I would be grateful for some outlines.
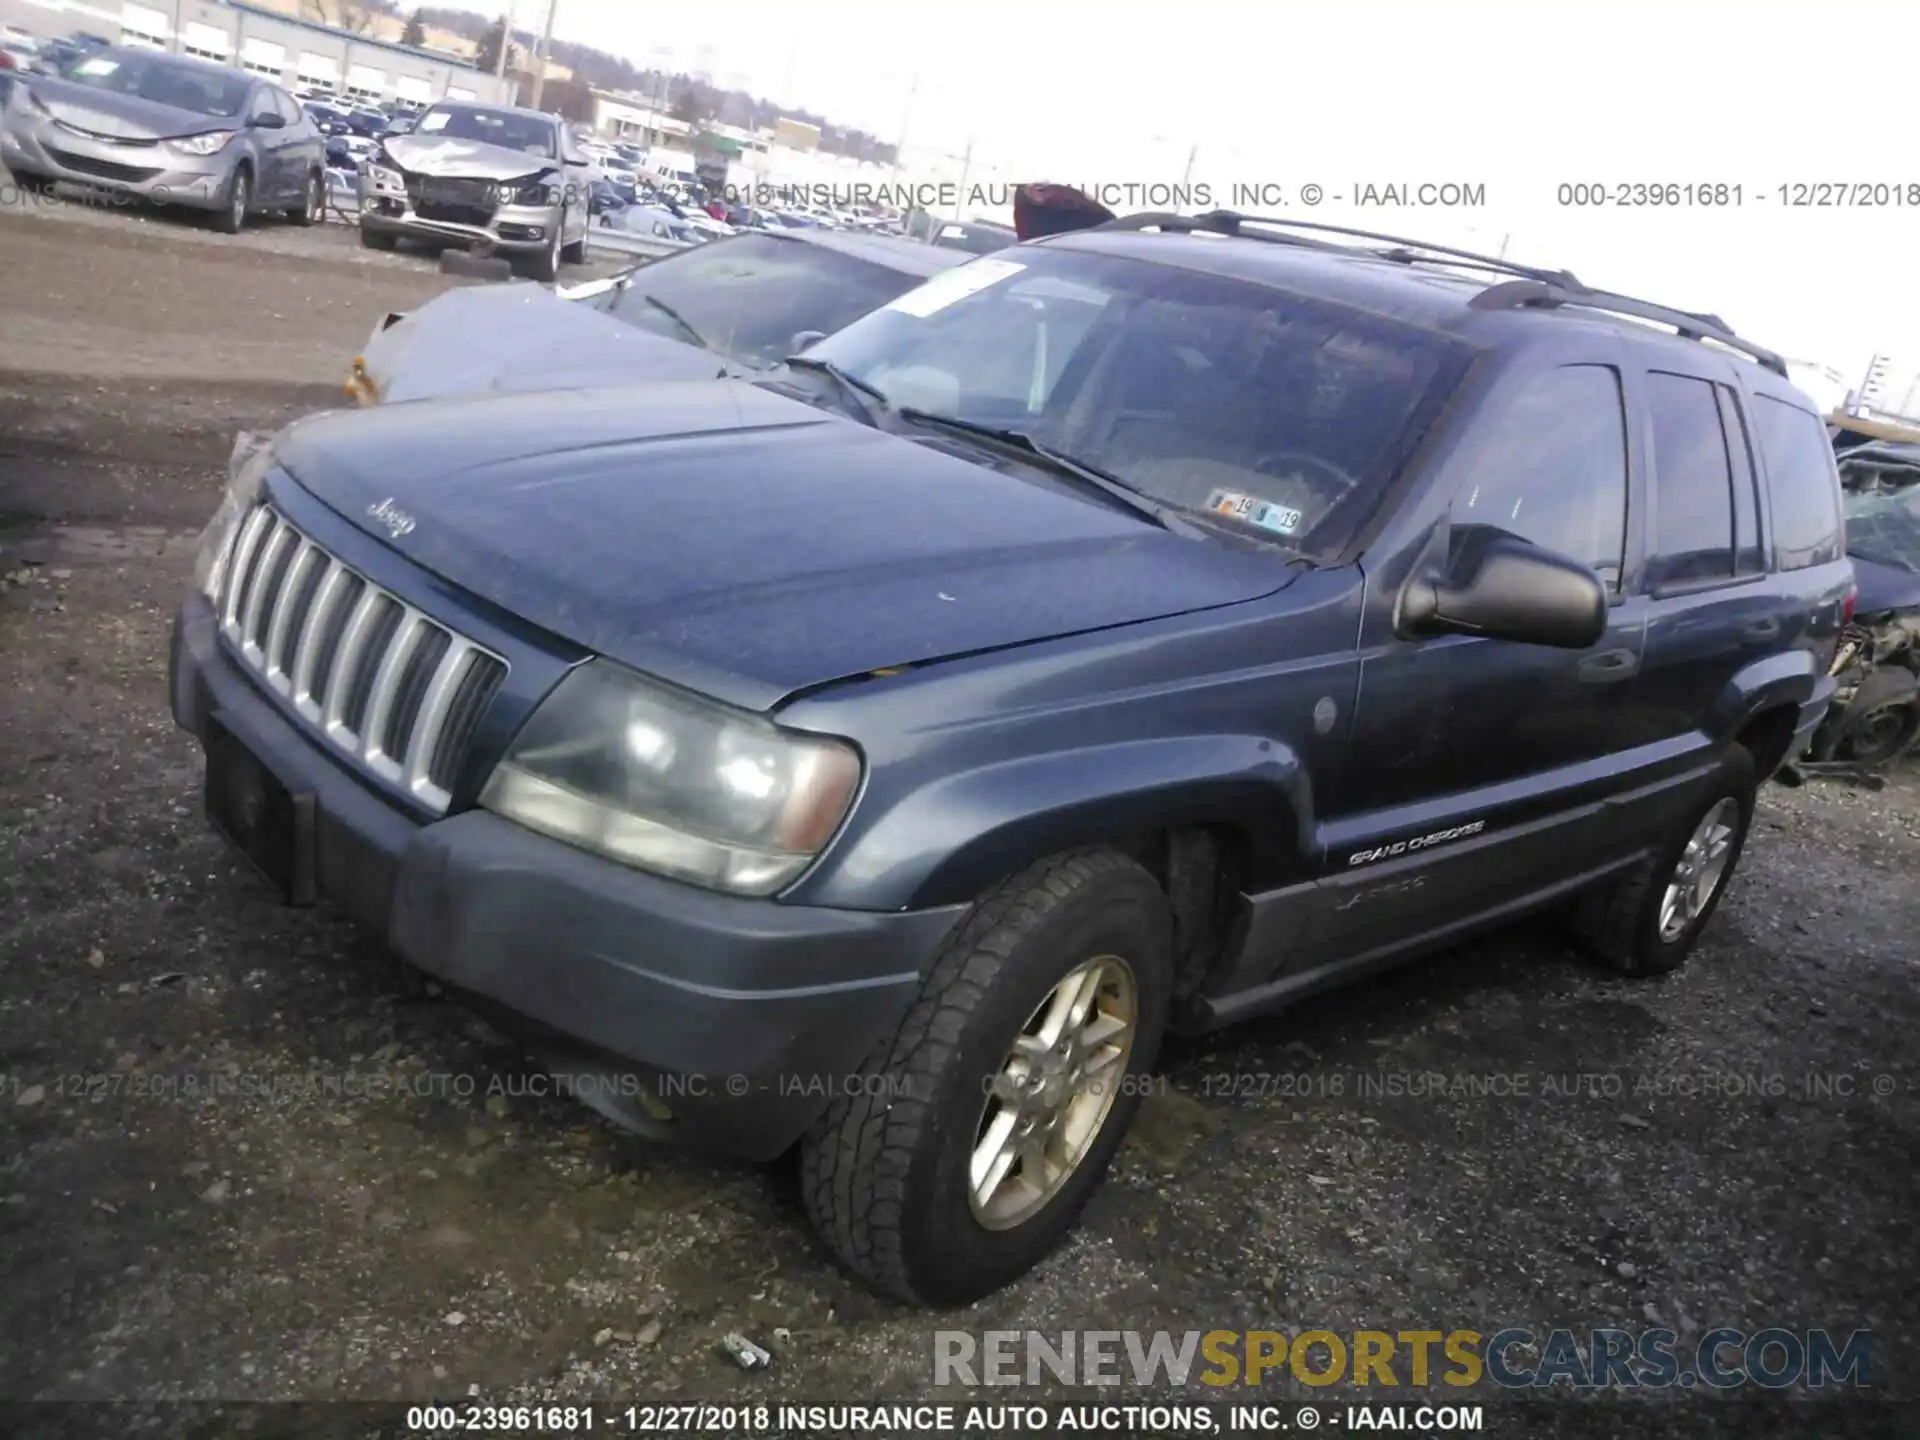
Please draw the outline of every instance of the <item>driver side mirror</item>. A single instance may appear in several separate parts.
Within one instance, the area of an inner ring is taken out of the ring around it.
[[[286,128],[285,118],[276,112],[269,111],[253,116],[250,123],[253,128],[273,130]]]
[[[1586,649],[1601,640],[1607,628],[1608,598],[1602,583],[1590,567],[1489,526],[1471,525],[1454,528],[1450,556],[1442,568],[1414,575],[1401,594],[1396,630],[1404,639],[1459,634],[1574,650]]]
[[[815,330],[802,330],[795,333],[789,343],[789,354],[800,354],[826,337],[826,333]]]

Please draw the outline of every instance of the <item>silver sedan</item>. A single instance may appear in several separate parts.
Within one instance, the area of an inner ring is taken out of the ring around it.
[[[217,229],[236,234],[256,211],[279,210],[308,225],[324,218],[324,137],[292,98],[274,84],[217,64],[137,48],[115,47],[96,51],[61,76],[19,75],[0,123],[0,163],[25,187],[43,189],[60,182],[213,212]]]

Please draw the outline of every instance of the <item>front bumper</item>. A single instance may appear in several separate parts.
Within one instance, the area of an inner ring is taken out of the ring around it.
[[[498,201],[488,208],[491,214],[460,221],[443,214],[424,215],[404,188],[380,183],[365,166],[359,175],[360,223],[365,230],[398,238],[452,242],[470,247],[485,244],[504,254],[541,255],[553,246],[555,234],[565,228],[565,208],[559,205],[530,206]]]
[[[784,1151],[855,1078],[870,1050],[903,1016],[960,908],[891,913],[830,910],[725,896],[639,872],[534,834],[486,811],[470,811],[424,826],[392,806],[316,745],[252,684],[219,642],[211,607],[196,595],[176,616],[170,655],[170,696],[176,722],[205,742],[214,716],[295,795],[311,797],[315,817],[311,853],[314,888],[381,933],[401,956],[450,986],[519,1018],[551,1069],[581,1085],[580,1097],[634,1129],[750,1159],[768,1159]],[[641,1088],[657,1103],[634,1103]]]
[[[89,138],[50,121],[11,116],[0,124],[0,161],[7,169],[154,202],[206,209],[220,209],[240,148],[236,142],[215,155],[200,157],[183,156],[164,144],[132,145]]]

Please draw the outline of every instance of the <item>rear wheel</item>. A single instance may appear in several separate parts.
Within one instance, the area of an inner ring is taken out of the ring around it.
[[[1726,753],[1714,777],[1661,846],[1635,868],[1582,899],[1575,921],[1594,953],[1618,971],[1631,976],[1657,976],[1677,969],[1685,960],[1713,914],[1737,866],[1751,822],[1757,783],[1752,755],[1736,745]]]
[[[1140,1102],[1164,1029],[1171,988],[1172,925],[1166,900],[1153,878],[1131,859],[1102,849],[1056,856],[1007,881],[980,902],[937,959],[907,1017],[868,1059],[864,1073],[877,1082],[835,1101],[801,1144],[805,1203],[818,1232],[841,1261],[875,1289],[910,1302],[942,1306],[968,1303],[1018,1278],[1058,1245],[1101,1180]]]
[[[254,188],[252,173],[248,166],[242,164],[236,168],[224,196],[221,209],[215,212],[214,225],[218,232],[231,235],[240,233],[244,228],[253,203]]]

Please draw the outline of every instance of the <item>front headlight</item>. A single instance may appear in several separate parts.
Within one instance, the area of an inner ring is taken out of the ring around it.
[[[243,432],[237,439],[230,462],[228,487],[217,512],[200,537],[193,574],[197,591],[211,600],[217,600],[238,528],[259,497],[275,456],[271,439]]]
[[[523,207],[543,208],[555,203],[555,176],[544,175],[533,179],[511,183],[505,187],[505,203]]]
[[[401,195],[405,195],[405,181],[401,174],[383,163],[379,158],[370,158],[364,162],[363,172],[376,191]]]
[[[805,870],[835,833],[853,802],[862,770],[859,754],[849,742],[782,729],[763,719],[644,679],[607,662],[595,660],[572,671],[536,711],[486,785],[480,804],[537,831],[637,867],[740,895],[771,895]]]
[[[203,157],[216,154],[232,141],[236,132],[228,131],[214,131],[175,140],[169,142],[173,148],[184,154]]]

